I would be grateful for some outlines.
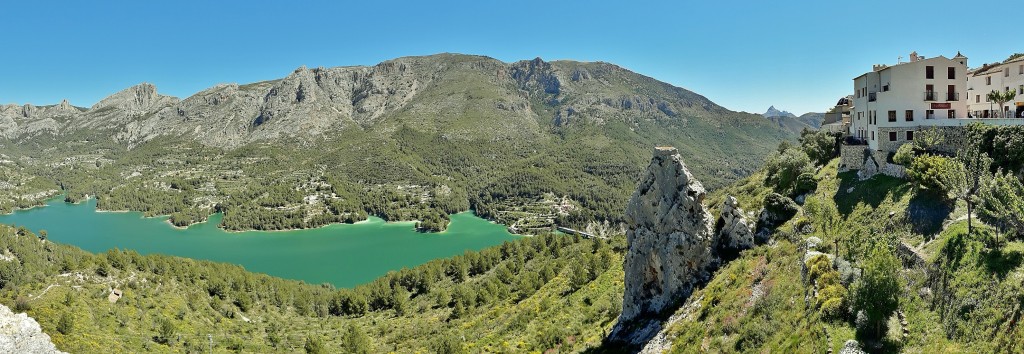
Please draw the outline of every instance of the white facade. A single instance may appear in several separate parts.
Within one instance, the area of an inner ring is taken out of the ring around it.
[[[982,118],[1003,117],[1011,118],[1016,117],[1020,118],[1024,112],[1024,56],[1001,64],[984,66],[973,71],[968,77],[968,95],[967,99],[968,109],[972,117]],[[1008,90],[1013,90],[1018,93],[1014,100],[1005,103],[1001,110],[994,102],[990,102],[986,96],[993,90],[1001,92]]]
[[[960,125],[938,121],[967,117],[967,108],[966,99],[968,70],[966,58],[959,54],[952,59],[941,56],[926,59],[913,53],[910,61],[891,66],[875,65],[873,70],[854,79],[853,109],[851,113],[849,134],[862,139],[873,150],[878,150],[879,140],[883,138],[878,133],[879,128],[907,127],[916,129],[925,126]]]

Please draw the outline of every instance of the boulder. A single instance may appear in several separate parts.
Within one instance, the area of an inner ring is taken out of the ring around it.
[[[799,206],[791,199],[777,193],[771,193],[764,199],[764,206],[760,213],[757,225],[757,232],[755,235],[755,242],[762,243],[767,241],[774,229],[793,218],[799,210]]]
[[[839,354],[866,354],[861,348],[860,344],[855,340],[852,339],[845,342],[842,348],[839,352]]]
[[[745,218],[743,210],[739,208],[736,198],[732,196],[727,196],[722,208],[720,217],[716,220],[715,229],[717,237],[717,250],[723,257],[727,256],[732,256],[741,251],[754,247],[754,236],[749,223]]]

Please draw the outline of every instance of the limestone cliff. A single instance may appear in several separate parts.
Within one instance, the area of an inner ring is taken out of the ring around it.
[[[628,249],[625,258],[625,291],[620,323],[626,324],[646,314],[657,314],[682,301],[692,293],[694,286],[707,279],[709,266],[713,266],[716,258],[713,248],[716,242],[710,213],[702,204],[706,192],[700,182],[695,179],[687,169],[676,149],[671,147],[658,147],[636,191],[631,197],[626,210],[626,217],[629,228],[627,235]]]
[[[42,332],[40,326],[35,320],[23,313],[19,314],[14,314],[10,309],[3,305],[0,305],[0,353],[62,353],[55,348],[48,335]]]

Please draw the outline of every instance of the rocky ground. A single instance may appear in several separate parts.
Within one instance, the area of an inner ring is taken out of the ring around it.
[[[5,353],[41,353],[64,353],[57,350],[47,334],[43,333],[38,323],[32,318],[23,313],[17,314],[13,313],[7,306],[0,305],[0,352]]]

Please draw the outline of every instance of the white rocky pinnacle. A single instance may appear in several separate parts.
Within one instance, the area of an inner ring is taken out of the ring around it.
[[[645,314],[657,314],[686,299],[692,292],[695,285],[708,277],[708,267],[715,259],[713,248],[715,241],[711,215],[702,203],[706,193],[701,183],[694,178],[687,169],[676,149],[672,147],[658,147],[650,164],[636,191],[632,196],[626,209],[626,218],[629,228],[627,235],[628,249],[625,258],[625,293],[619,323],[628,323]]]

